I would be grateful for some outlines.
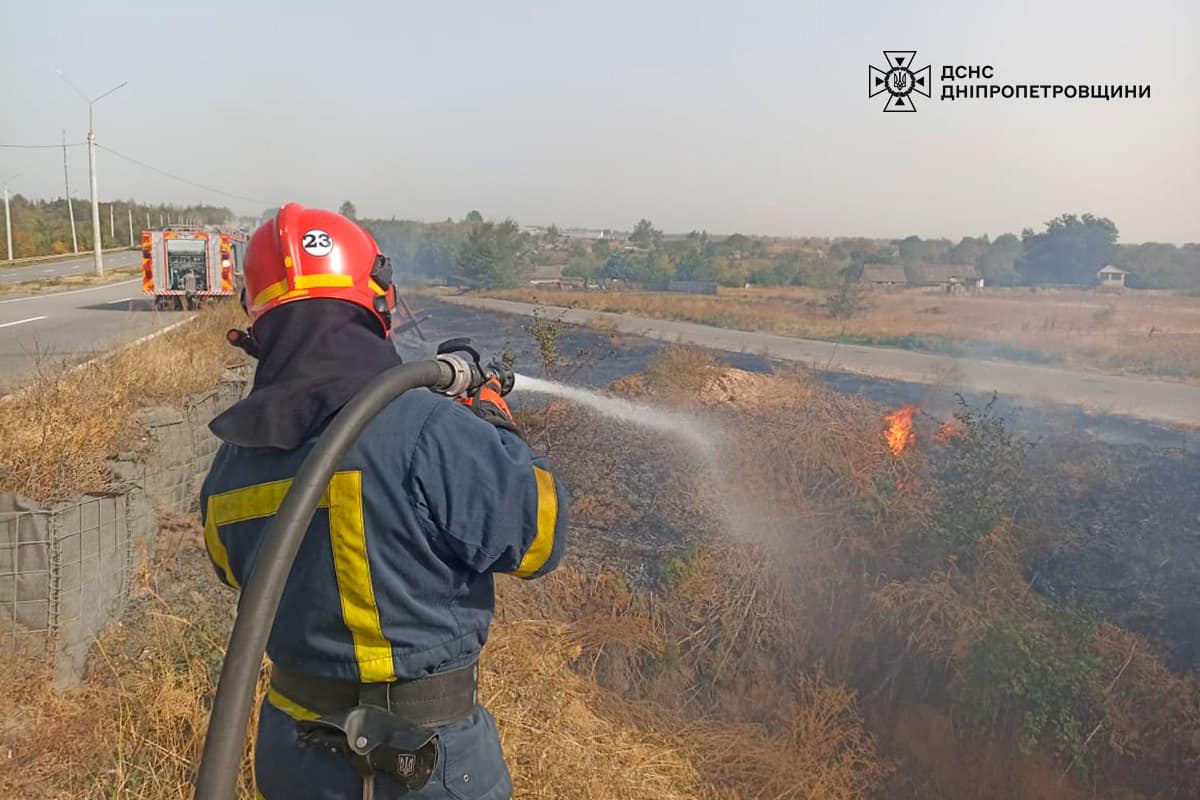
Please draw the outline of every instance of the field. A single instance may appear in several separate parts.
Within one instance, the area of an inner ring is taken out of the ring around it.
[[[989,289],[979,295],[955,295],[917,290],[832,292],[798,288],[721,289],[717,296],[617,291],[548,291],[526,288],[486,293],[491,296],[520,301],[674,319],[783,335],[924,350],[959,356],[1034,361],[1187,380],[1200,379],[1200,298],[1167,293],[1130,291],[1118,295],[1077,290]]]
[[[662,350],[644,371],[615,381],[609,393],[690,417],[711,433],[712,448],[700,449],[554,401],[521,411],[519,421],[535,449],[546,452],[572,495],[569,558],[559,571],[537,583],[498,578],[497,617],[482,663],[481,698],[496,716],[519,799],[886,800],[1185,800],[1200,790],[1200,683],[1194,669],[1168,667],[1171,638],[1147,621],[1165,610],[1150,601],[1128,609],[1130,621],[1082,607],[1059,592],[1056,574],[1036,567],[1050,554],[1074,564],[1089,541],[1110,554],[1136,539],[1159,569],[1162,552],[1175,552],[1172,569],[1196,553],[1167,546],[1187,538],[1200,506],[1177,490],[1170,520],[1157,501],[1096,521],[1068,514],[1098,495],[1118,504],[1138,477],[1109,451],[1081,438],[1034,445],[987,407],[965,407],[946,420],[834,393],[803,370],[758,375],[721,365],[709,353],[675,346]],[[0,661],[0,797],[187,799],[235,598],[211,574],[195,514],[165,524],[125,619],[100,637],[82,685],[54,690],[36,661],[14,656]],[[98,455],[123,441],[117,417],[75,421],[36,415],[78,403],[69,373],[46,377],[19,413],[29,429],[65,426],[78,438],[68,455],[11,472],[18,453],[46,451],[35,442],[8,452],[6,480],[43,497],[72,484],[103,485]],[[221,345],[199,351],[193,370],[214,381],[229,354],[219,312],[192,331]],[[176,378],[132,386],[167,403],[196,388]],[[1153,469],[1194,476],[1200,459],[1180,456],[1154,462],[1144,480],[1161,485]],[[111,382],[147,380],[120,355],[99,366]],[[573,355],[555,352],[553,331],[541,331],[542,357],[564,371]],[[1164,574],[1154,571],[1129,591],[1144,595]],[[242,773],[241,797],[253,797],[249,766]],[[111,402],[131,409],[128,388]],[[133,350],[128,357],[142,363],[154,354]]]

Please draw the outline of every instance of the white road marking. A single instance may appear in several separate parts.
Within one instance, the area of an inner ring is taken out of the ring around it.
[[[46,315],[42,315],[16,321],[0,324],[0,328],[4,328],[22,324],[46,319]]]
[[[103,304],[112,304],[121,303],[134,300],[134,297],[126,297],[118,299],[103,302]]]
[[[197,315],[190,315],[184,319],[119,346],[108,352],[90,359],[66,369],[63,374],[69,374],[86,368],[91,365],[113,357],[137,345],[154,339],[189,323],[195,319]],[[24,386],[8,394],[0,396],[0,403],[8,402],[26,393],[34,386],[36,382],[29,382]]]
[[[4,304],[48,298],[58,297],[75,294],[113,288],[119,286],[140,282],[142,278],[135,278],[129,280],[100,285],[87,288],[60,292],[36,294],[31,296],[6,300],[0,300],[0,304]]]

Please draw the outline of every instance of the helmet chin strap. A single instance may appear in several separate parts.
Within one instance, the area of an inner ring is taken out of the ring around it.
[[[242,350],[248,355],[256,360],[261,357],[261,348],[258,342],[254,339],[252,330],[229,329],[226,334],[227,341],[233,346]]]
[[[390,258],[380,254],[376,258],[371,271],[371,278],[386,293],[392,286],[393,272]],[[373,307],[376,313],[382,318],[385,329],[385,336],[390,337],[392,324],[391,313],[387,295],[383,294],[374,298]]]
[[[257,360],[261,358],[261,348],[258,342],[254,339],[252,330],[249,326],[246,330],[231,329],[226,332],[226,339],[229,344],[242,350],[251,357]],[[249,312],[245,287],[240,292],[239,301],[244,311]]]

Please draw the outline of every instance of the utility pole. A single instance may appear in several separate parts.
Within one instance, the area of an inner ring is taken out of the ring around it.
[[[13,259],[13,251],[11,221],[8,187],[8,181],[12,179],[20,176],[20,172],[0,179],[0,183],[3,183],[3,193],[5,212],[7,247],[7,260],[11,262]]]
[[[110,204],[110,237],[115,245],[115,229],[114,208],[114,204]]]
[[[150,212],[146,210],[146,228],[148,231],[151,227],[151,223]]]
[[[62,144],[64,167],[64,187],[67,200],[68,210],[70,221],[73,251],[76,255],[79,251],[73,207],[69,186],[69,177],[67,161],[67,151],[65,139],[65,129],[62,130]]]
[[[7,181],[6,179],[3,188],[7,241],[7,260],[11,262],[13,259],[11,221],[9,205],[9,199]]]
[[[134,236],[132,221],[132,206],[128,210],[128,221],[129,241],[129,245],[131,249],[135,247]]]
[[[87,136],[91,192],[91,209],[93,236],[94,273],[101,276],[104,274],[102,252],[95,153],[94,110],[95,103],[125,86],[128,82],[123,82],[94,98],[90,98],[69,81],[59,69],[58,74],[88,103],[89,111],[89,127]]]

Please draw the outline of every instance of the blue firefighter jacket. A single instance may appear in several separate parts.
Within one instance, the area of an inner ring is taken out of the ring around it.
[[[494,606],[492,573],[509,573],[522,578],[536,578],[557,566],[564,549],[567,499],[542,458],[535,458],[521,438],[477,418],[468,408],[420,388],[403,394],[374,418],[341,463],[306,534],[288,580],[266,650],[273,661],[297,672],[352,681],[376,682],[415,678],[471,662],[484,646]],[[220,578],[239,589],[251,573],[263,533],[315,439],[294,451],[221,445],[201,492],[206,548]]]

